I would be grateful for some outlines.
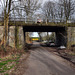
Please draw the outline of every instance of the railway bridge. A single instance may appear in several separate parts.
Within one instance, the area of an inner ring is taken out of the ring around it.
[[[56,36],[56,45],[63,45],[67,46],[67,43],[72,42],[72,44],[71,45],[75,43],[75,39],[75,36],[71,37],[70,36],[71,33],[72,35],[72,32],[69,30],[73,29],[73,34],[74,36],[75,34],[75,23],[71,23],[59,22],[52,22],[44,23],[46,22],[42,23],[44,22],[39,23],[31,22],[26,23],[25,21],[20,21],[22,20],[18,21],[13,21],[9,20],[9,33],[11,34],[9,39],[11,40],[11,37],[14,33],[15,35],[14,28],[17,27],[18,27],[18,32],[17,33],[20,38],[19,37],[19,41],[22,42],[19,44],[24,44],[24,46],[26,42],[25,41],[26,35],[25,37],[25,32],[55,32]],[[4,24],[4,23],[1,19],[0,24],[1,30],[2,28]],[[74,40],[71,40],[70,42],[70,37],[72,39],[74,39]]]

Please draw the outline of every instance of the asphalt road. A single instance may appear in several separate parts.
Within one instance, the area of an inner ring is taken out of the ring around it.
[[[33,45],[31,50],[30,51],[30,55],[26,62],[26,64],[28,67],[24,74],[22,75],[75,75],[75,69],[72,67],[71,67],[69,63],[71,62],[68,62],[64,59],[59,56],[54,54],[55,53],[50,53],[49,50],[48,52],[46,48],[40,46],[39,43],[34,43],[34,45]]]

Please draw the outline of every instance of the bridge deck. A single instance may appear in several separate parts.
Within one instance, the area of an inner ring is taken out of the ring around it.
[[[56,23],[52,22],[46,23],[26,23],[23,21],[19,21],[13,22],[15,21],[10,21],[9,24],[9,26],[16,26],[14,25],[23,26],[34,26],[32,25],[37,26],[71,26],[69,27],[75,26],[75,23],[66,23],[68,24],[64,23],[59,23],[61,22]],[[3,21],[0,21],[0,26],[3,26],[4,25]]]

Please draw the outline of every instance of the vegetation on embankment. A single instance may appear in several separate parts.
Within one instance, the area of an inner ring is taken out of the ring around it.
[[[15,67],[19,62],[20,57],[27,52],[25,52],[25,51],[21,49],[20,51],[20,49],[16,49],[14,48],[8,47],[5,49],[2,47],[0,47],[0,75],[8,75],[17,67]]]

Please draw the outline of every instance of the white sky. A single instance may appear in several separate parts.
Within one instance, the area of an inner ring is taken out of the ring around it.
[[[59,1],[57,0],[42,0],[44,4],[45,1]]]
[[[44,4],[46,1],[49,1],[47,0],[42,0]]]
[[[37,32],[33,32],[32,38],[33,37],[39,37],[38,33]]]
[[[33,32],[33,35],[30,37],[39,37],[38,33],[37,32]],[[49,32],[49,35],[51,35],[51,32]],[[44,36],[44,35],[43,34],[43,36]]]

